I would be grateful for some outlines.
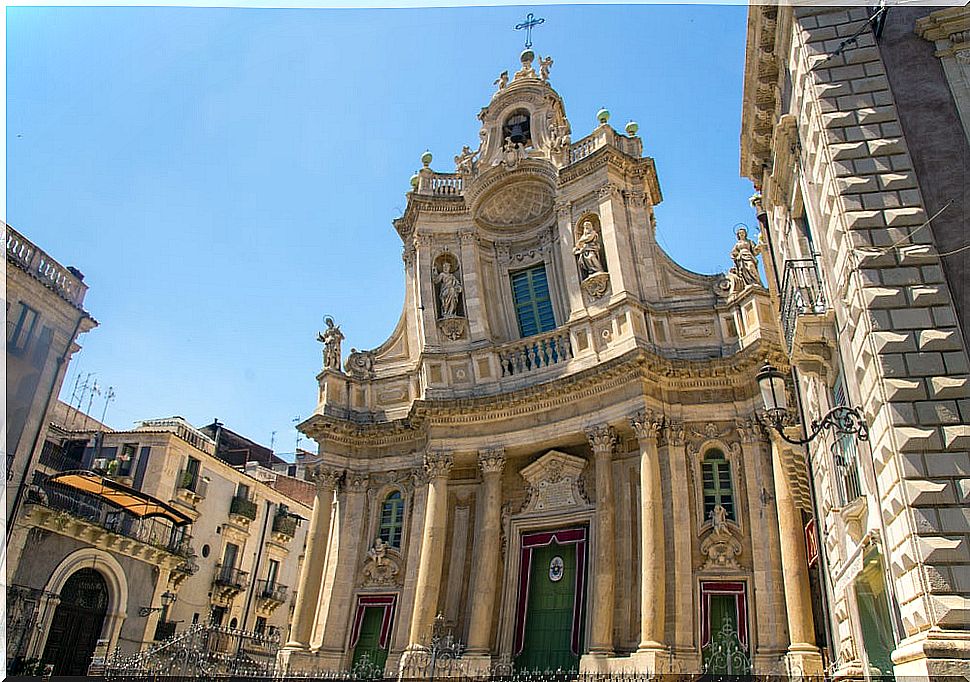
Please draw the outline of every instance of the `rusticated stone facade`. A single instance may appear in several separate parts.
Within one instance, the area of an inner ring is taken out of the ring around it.
[[[868,445],[821,437],[810,450],[826,574],[829,627],[834,635],[833,674],[858,676],[874,669],[899,675],[966,675],[970,670],[970,410],[967,375],[968,269],[967,229],[970,150],[966,133],[966,53],[970,13],[966,8],[889,7],[877,12],[864,9],[752,6],[749,15],[742,140],[742,170],[761,191],[757,201],[764,227],[771,296],[779,307],[795,377],[808,423],[838,404],[858,405],[872,431]]]
[[[605,110],[593,132],[574,143],[562,100],[548,83],[548,63],[537,73],[528,50],[513,78],[505,77],[481,114],[481,146],[456,156],[457,173],[436,173],[426,153],[396,228],[403,241],[406,305],[392,337],[376,349],[351,352],[343,371],[328,366],[319,375],[318,407],[299,428],[319,444],[318,461],[306,463],[318,483],[292,638],[281,655],[291,670],[347,669],[361,662],[363,650],[388,671],[418,672],[436,616],[468,647],[461,663],[470,675],[497,665],[544,665],[532,629],[538,612],[550,626],[565,625],[561,665],[588,671],[699,672],[710,658],[711,640],[724,628],[737,639],[742,657],[756,672],[819,671],[822,663],[815,640],[802,530],[810,506],[803,458],[770,442],[755,417],[760,402],[754,377],[765,357],[787,364],[770,300],[760,283],[751,243],[739,234],[734,279],[690,273],[672,262],[656,243],[654,208],[662,199],[656,171],[632,125],[621,135],[610,126]],[[568,595],[571,621],[559,621],[529,590]],[[330,363],[344,332],[331,325],[322,337]]]

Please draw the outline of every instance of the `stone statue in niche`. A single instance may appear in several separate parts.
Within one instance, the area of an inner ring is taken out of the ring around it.
[[[756,255],[758,247],[747,236],[747,229],[741,225],[736,232],[737,240],[731,252],[731,256],[734,266],[728,271],[728,278],[731,284],[731,293],[736,293],[751,285],[762,286]]]
[[[345,338],[341,331],[339,326],[335,324],[332,317],[327,316],[324,320],[328,328],[323,332],[318,333],[318,340],[324,344],[323,355],[323,361],[324,369],[331,369],[341,372],[341,342]]]
[[[439,306],[439,318],[449,318],[459,316],[462,290],[462,285],[456,273],[452,271],[453,264],[448,260],[442,260],[440,264],[440,270],[436,269],[434,273],[434,281],[438,288]]]
[[[585,279],[593,275],[604,271],[600,254],[601,250],[601,245],[599,236],[590,220],[585,220],[582,225],[582,232],[576,243],[574,253],[578,258],[581,277]]]

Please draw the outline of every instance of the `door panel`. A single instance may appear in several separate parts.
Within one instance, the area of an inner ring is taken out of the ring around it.
[[[523,651],[516,660],[516,667],[520,669],[557,670],[574,670],[578,668],[578,655],[573,653],[571,645],[576,583],[576,544],[560,545],[554,542],[550,545],[533,549],[529,583],[529,590]],[[551,569],[555,558],[557,567]],[[561,561],[561,569],[557,565]]]

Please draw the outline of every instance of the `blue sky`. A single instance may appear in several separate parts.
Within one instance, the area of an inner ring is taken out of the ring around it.
[[[657,209],[659,241],[680,264],[705,273],[727,270],[735,223],[756,223],[747,202],[752,186],[738,175],[738,149],[746,6],[593,5],[375,10],[166,8],[7,8],[7,221],[58,259],[83,271],[90,288],[85,305],[101,325],[83,337],[61,393],[67,400],[77,375],[94,371],[100,384],[115,387],[106,422],[123,429],[139,419],[180,414],[199,426],[217,417],[230,427],[268,445],[274,430],[277,450],[293,452],[296,436],[291,420],[313,411],[322,348],[314,339],[325,314],[334,315],[347,337],[343,349],[375,347],[394,329],[404,299],[401,243],[390,222],[403,211],[408,181],[426,147],[434,154],[433,168],[449,172],[462,145],[478,145],[477,111],[489,100],[498,73],[516,67],[524,36],[511,28],[531,10],[547,20],[533,35],[535,52],[555,57],[550,82],[564,98],[575,141],[593,129],[598,108],[610,108],[616,129],[636,119],[647,154],[655,158],[665,201]],[[95,397],[92,413],[99,417],[105,402]]]

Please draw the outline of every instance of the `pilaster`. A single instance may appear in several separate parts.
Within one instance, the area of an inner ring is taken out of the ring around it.
[[[612,428],[604,424],[587,431],[587,437],[593,450],[595,466],[596,494],[596,548],[592,568],[592,616],[589,652],[595,656],[610,656],[613,652],[613,626],[615,602],[615,536],[612,458],[617,438]]]

